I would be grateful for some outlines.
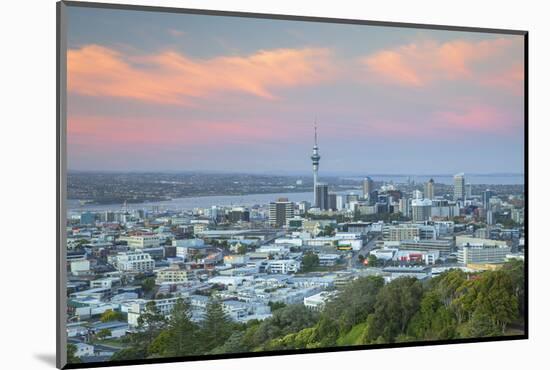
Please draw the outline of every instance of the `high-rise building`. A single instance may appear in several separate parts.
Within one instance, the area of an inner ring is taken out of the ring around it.
[[[410,213],[410,200],[406,198],[403,198],[399,199],[399,210],[404,217],[409,217]]]
[[[374,188],[373,180],[369,177],[368,176],[364,178],[363,183],[363,198],[365,199],[369,199],[370,197],[371,192],[375,189]]]
[[[319,162],[321,157],[319,153],[317,142],[317,131],[316,124],[315,122],[314,131],[314,141],[313,152],[311,158],[313,166],[313,178],[314,196],[313,200],[314,204],[314,207],[319,208],[320,208],[318,204],[316,203],[317,201],[317,194],[318,174]]]
[[[430,200],[434,199],[434,181],[435,180],[431,179],[425,184],[424,189],[424,198],[426,199],[430,199]]]
[[[294,204],[287,199],[289,198],[280,198],[276,201],[270,203],[269,210],[269,221],[270,225],[277,227],[281,227],[285,225],[287,220],[294,217]]]
[[[317,183],[315,189],[316,201],[315,199],[316,208],[318,208],[321,210],[328,210],[329,208],[328,184],[324,183]]]
[[[432,203],[430,199],[413,199],[411,204],[413,221],[416,222],[426,221],[430,220]]]
[[[337,194],[335,193],[329,193],[328,196],[328,208],[333,211],[336,211],[337,209]]]
[[[494,219],[494,215],[492,211],[490,210],[488,210],[486,214],[486,223],[489,225],[493,225],[495,220]]]
[[[337,195],[336,200],[336,206],[338,211],[342,210],[344,209],[346,204],[345,199],[346,198],[342,195]]]
[[[87,212],[83,212],[80,216],[80,224],[83,225],[91,225],[95,224],[95,221],[96,215],[97,214],[86,211]]]
[[[487,210],[491,209],[490,208],[490,199],[495,195],[493,191],[489,189],[488,189],[482,192],[482,198],[483,208]]]
[[[471,199],[472,197],[472,187],[471,183],[467,183],[465,189],[465,199]]]
[[[228,221],[232,223],[241,222],[249,222],[250,220],[250,211],[243,207],[235,207],[229,211],[227,215],[227,217]]]
[[[459,173],[454,176],[454,200],[457,201],[459,200],[464,201],[465,199],[465,178],[464,173]]]

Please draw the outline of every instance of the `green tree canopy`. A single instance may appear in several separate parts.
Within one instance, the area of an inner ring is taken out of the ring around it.
[[[189,302],[180,298],[177,301],[172,311],[167,326],[155,339],[149,348],[149,353],[157,354],[166,357],[186,356],[198,353],[197,338],[199,327],[191,321],[191,308]]]
[[[106,322],[113,321],[125,321],[125,317],[124,314],[118,311],[115,311],[111,309],[107,309],[100,317],[100,321],[104,323]]]
[[[304,255],[302,259],[302,270],[305,272],[310,271],[319,266],[319,258],[317,254],[310,252],[309,252],[305,254]]]
[[[367,322],[368,328],[366,338],[369,341],[381,341],[385,343],[392,343],[399,334],[404,334],[409,322],[419,309],[423,291],[422,285],[417,279],[408,277],[400,277],[383,287],[379,292],[377,296],[373,314],[369,315]]]
[[[223,345],[226,340],[231,336],[233,328],[231,320],[224,310],[221,302],[213,298],[207,303],[205,318],[202,323],[201,336],[201,341],[204,351],[208,352],[219,346]]]

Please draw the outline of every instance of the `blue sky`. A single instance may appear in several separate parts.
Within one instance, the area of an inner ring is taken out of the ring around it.
[[[375,173],[469,173],[523,172],[523,40],[521,36],[229,17],[69,7],[68,20],[69,168],[87,170],[215,170],[249,172],[309,172],[314,120],[317,116],[322,172],[348,174]]]

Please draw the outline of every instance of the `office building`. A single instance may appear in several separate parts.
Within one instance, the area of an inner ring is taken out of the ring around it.
[[[317,183],[316,187],[315,188],[316,199],[315,203],[317,208],[321,210],[328,210],[329,208],[328,186],[328,184],[324,183]]]
[[[294,204],[286,198],[280,198],[275,202],[271,202],[269,208],[269,222],[271,226],[278,227],[282,227],[286,225],[288,219],[294,218]]]
[[[339,211],[343,210],[345,208],[346,204],[345,199],[343,195],[337,195],[336,198],[336,209]]]
[[[427,199],[433,200],[434,198],[434,181],[435,180],[431,179],[425,184],[424,189],[424,198]]]
[[[403,199],[399,199],[399,210],[404,217],[409,217],[410,213],[410,200],[406,198],[401,198]]]
[[[490,210],[491,206],[490,205],[490,200],[495,194],[494,192],[489,189],[488,189],[482,192],[482,200],[483,208],[486,210]]]
[[[437,251],[440,256],[444,257],[449,255],[453,250],[454,244],[452,239],[448,238],[449,239],[425,240],[404,240],[400,242],[399,248],[405,250],[410,250],[426,252],[430,252]]]
[[[497,244],[491,245],[478,243],[480,244],[465,244],[458,246],[458,255],[457,262],[466,265],[471,264],[498,263],[502,263],[506,261],[506,256],[511,253],[511,247],[505,244]]]
[[[465,178],[464,173],[459,173],[454,176],[454,200],[457,201],[464,201],[466,197],[465,190],[466,192],[465,185]]]
[[[328,209],[335,211],[338,209],[337,204],[337,194],[333,193],[329,193],[328,196]]]
[[[87,212],[85,212],[80,215],[80,224],[83,225],[91,225],[95,224],[95,217],[96,217],[95,213]]]
[[[493,212],[490,210],[488,210],[486,214],[486,221],[487,225],[493,225],[495,223],[494,216]]]
[[[118,254],[115,258],[114,264],[116,268],[120,271],[143,272],[152,271],[155,265],[155,262],[148,253],[144,253],[140,250],[133,250],[135,251],[122,252]]]
[[[430,221],[432,204],[431,200],[427,199],[413,199],[411,204],[412,212],[412,217],[414,222],[425,221]]]
[[[369,177],[367,175],[363,181],[363,198],[366,199],[370,199],[370,195],[374,189],[374,187],[373,180]]]
[[[157,285],[165,283],[172,283],[176,284],[180,283],[184,283],[188,281],[188,276],[186,271],[181,269],[178,265],[175,264],[161,270],[156,273],[156,277],[155,281]]]
[[[160,238],[156,234],[150,233],[145,233],[147,234],[136,235],[125,237],[120,238],[121,241],[126,241],[129,248],[132,249],[139,249],[152,248],[160,246],[161,242]]]
[[[243,222],[249,222],[250,220],[250,214],[249,210],[248,210],[243,207],[235,207],[229,211],[227,215],[227,217],[228,221],[232,223]]]

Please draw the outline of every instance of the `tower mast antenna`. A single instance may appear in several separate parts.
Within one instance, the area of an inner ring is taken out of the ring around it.
[[[314,123],[314,145],[317,146],[317,127],[316,118],[315,116]]]
[[[320,160],[319,149],[317,143],[317,129],[316,116],[314,122],[314,144],[311,158],[313,167],[313,191],[314,189],[313,196],[313,200],[314,208],[318,207],[317,195],[318,173],[319,162]]]

